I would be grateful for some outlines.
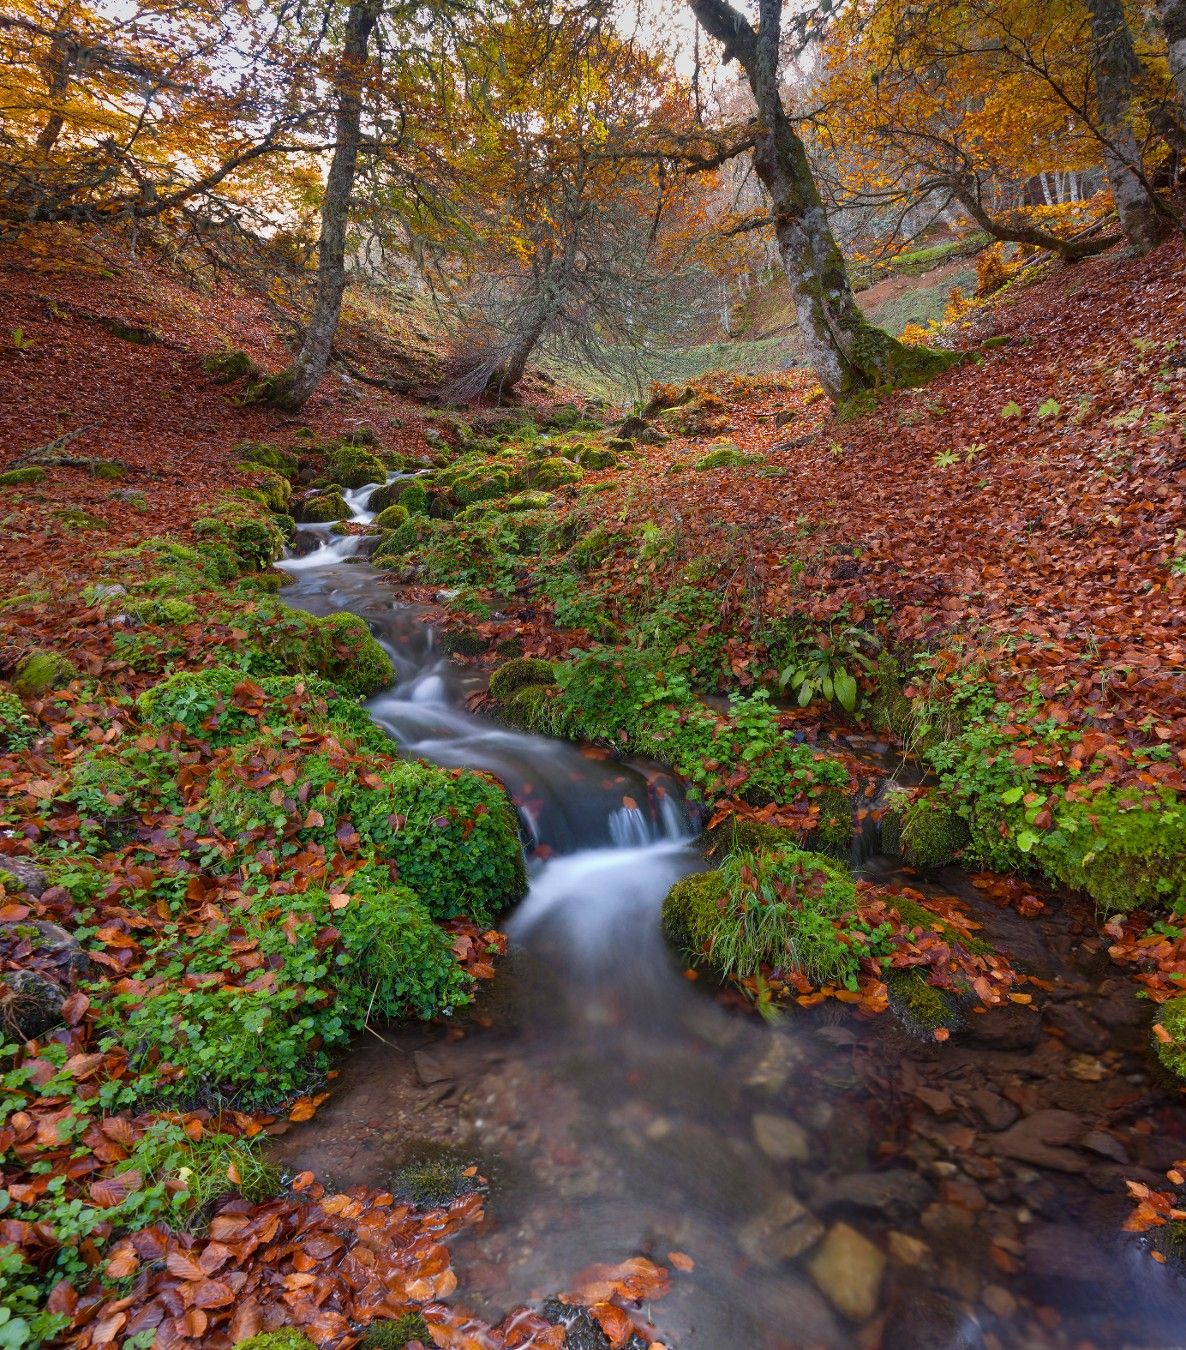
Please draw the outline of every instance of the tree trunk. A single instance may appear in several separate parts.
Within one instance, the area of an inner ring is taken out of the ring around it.
[[[1177,92],[1179,103],[1186,108],[1186,0],[1158,0],[1158,7],[1167,44],[1170,72]]]
[[[362,0],[349,7],[337,82],[338,105],[335,122],[335,147],[327,178],[321,217],[316,294],[300,351],[290,368],[275,378],[268,391],[268,401],[288,411],[298,411],[318,386],[328,367],[346,282],[345,252],[350,203],[361,135],[362,90],[369,40],[379,15],[381,0]]]
[[[991,216],[981,203],[977,190],[962,180],[951,187],[953,194],[976,223],[993,238],[1003,242],[1018,243],[1055,252],[1065,262],[1073,262],[1105,251],[1123,239],[1123,235],[1111,234],[1100,238],[1065,239],[1019,218],[1004,218]]]
[[[1147,252],[1164,236],[1167,223],[1148,184],[1132,124],[1134,83],[1139,67],[1121,0],[1087,0],[1092,19],[1098,125],[1107,175],[1124,234],[1135,247]]]
[[[959,358],[952,353],[905,345],[868,323],[858,306],[812,172],[806,149],[784,108],[778,86],[781,0],[760,0],[760,28],[756,31],[729,0],[688,0],[697,20],[708,34],[724,44],[724,62],[737,59],[745,73],[757,105],[759,131],[752,151],[755,171],[771,199],[780,259],[788,280],[802,338],[810,362],[824,390],[834,402],[868,390],[923,383]]]

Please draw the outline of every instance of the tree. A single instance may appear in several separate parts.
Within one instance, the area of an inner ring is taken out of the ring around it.
[[[492,58],[480,68],[471,63],[472,94],[457,125],[454,172],[467,183],[466,201],[459,204],[469,245],[444,268],[444,287],[458,333],[449,398],[466,399],[486,391],[505,397],[519,383],[534,352],[549,347],[570,364],[585,364],[638,382],[636,366],[645,343],[665,322],[666,300],[688,253],[690,196],[686,180],[649,149],[659,128],[667,132],[691,120],[691,100],[667,63],[576,12],[525,31],[520,16],[490,24],[479,45]]]
[[[802,339],[812,366],[826,393],[834,400],[875,388],[923,382],[952,362],[952,354],[905,346],[867,322],[857,305],[843,259],[818,190],[806,148],[784,103],[779,84],[779,57],[782,38],[782,0],[759,0],[759,23],[757,29],[727,0],[688,0],[702,29],[722,45],[725,64],[735,60],[741,65],[756,105],[756,127],[751,158],[757,175],[770,198],[779,253],[789,283]]]
[[[300,409],[320,383],[328,367],[346,283],[346,254],[350,199],[354,183],[362,130],[363,91],[369,43],[380,13],[381,0],[357,0],[348,7],[341,52],[334,79],[337,102],[334,147],[323,198],[315,297],[300,350],[291,367],[269,381],[268,400],[292,412]]]
[[[1186,0],[1157,0],[1159,14],[1167,48],[1170,75],[1176,89],[1180,106],[1186,107]]]
[[[6,113],[0,143],[0,212],[11,230],[33,222],[104,222],[148,220],[200,202],[208,214],[230,205],[243,214],[266,209],[267,184],[258,171],[266,159],[305,148],[304,132],[312,117],[303,104],[305,65],[263,7],[244,2],[232,11],[196,0],[163,6],[140,0],[112,9],[94,9],[78,0],[8,0],[0,9],[0,102]]]

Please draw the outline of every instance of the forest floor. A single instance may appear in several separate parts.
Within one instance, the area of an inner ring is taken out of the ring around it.
[[[896,694],[910,703],[975,687],[994,699],[993,755],[1006,747],[1010,773],[984,785],[1025,815],[994,820],[1007,844],[1037,858],[1058,824],[1055,800],[1066,788],[1165,804],[1186,790],[1186,273],[1177,242],[1142,260],[1115,253],[1067,268],[1036,269],[969,317],[958,339],[974,356],[925,389],[898,392],[841,421],[805,372],[708,378],[688,397],[670,390],[649,420],[662,443],[633,446],[554,493],[549,509],[569,524],[569,542],[602,529],[604,552],[550,570],[569,587],[544,586],[521,556],[509,581],[474,572],[456,595],[457,575],[430,575],[414,555],[393,568],[393,585],[478,641],[477,664],[510,639],[527,655],[561,661],[571,649],[628,629],[635,647],[648,641],[640,597],[673,596],[668,617],[686,635],[677,650],[693,685],[721,694],[776,687],[779,670],[805,650],[842,651],[867,698],[852,721],[871,715],[883,655],[898,661]],[[449,451],[458,423],[420,404],[334,373],[297,420],[240,403],[241,384],[219,384],[202,361],[233,347],[267,369],[281,365],[285,350],[262,298],[226,278],[196,288],[164,264],[120,256],[114,245],[57,231],[0,252],[0,290],[11,330],[0,364],[10,395],[0,412],[0,471],[43,466],[47,475],[3,483],[0,561],[9,585],[0,606],[0,675],[10,677],[29,652],[52,648],[82,676],[135,695],[149,682],[113,650],[108,614],[82,591],[109,574],[105,554],[163,533],[188,541],[218,495],[256,480],[235,449],[246,440],[287,448],[369,429],[386,449],[417,458]],[[301,1249],[368,1251],[417,1303],[453,1292],[441,1238],[474,1215],[472,1197],[442,1215],[407,1213],[382,1194],[328,1195],[304,1176],[298,1194],[231,1211],[212,1239],[154,1237],[103,1251],[101,1224],[83,1261],[121,1281],[122,1298],[84,1296],[59,1283],[48,1308],[92,1345],[169,1325],[178,1338],[221,1346],[295,1311],[322,1343],[358,1343],[348,1325],[386,1308],[340,1260],[331,1279]],[[79,1167],[56,1126],[82,1100],[95,1102],[107,1064],[95,1051],[94,1012],[83,997],[49,1038],[68,1052],[76,1087],[62,1088],[56,1055],[40,1052],[14,1070],[47,1090],[0,1131],[6,1179],[25,1187],[28,1204],[46,1188],[26,1172],[41,1150],[103,1210],[128,1199],[110,1180],[143,1122],[88,1140],[92,1161]],[[9,755],[8,799],[33,819],[56,790],[45,764],[118,732],[115,703],[93,706],[78,692],[69,718],[47,698],[28,705],[50,740],[38,762]],[[1172,930],[1150,944],[1136,919],[1113,919],[1107,933],[1158,1000],[1177,992],[1186,969],[1186,940]],[[527,1313],[493,1333],[432,1306],[439,1345],[559,1345],[554,1329]],[[644,1262],[587,1278],[588,1300],[626,1339],[616,1306],[660,1291],[667,1275]],[[8,927],[65,913],[7,880],[0,920]],[[30,1219],[3,1218],[0,1235],[46,1269],[48,1240]],[[838,714],[820,697],[784,718],[811,740]],[[121,969],[128,931],[99,924],[87,940]],[[243,1112],[238,1133],[282,1132],[286,1119]],[[201,1138],[210,1112],[178,1117]],[[30,834],[6,838],[3,853],[19,856]],[[249,1272],[251,1300],[225,1271]],[[184,660],[202,660],[196,627]],[[28,954],[4,951],[11,972]]]

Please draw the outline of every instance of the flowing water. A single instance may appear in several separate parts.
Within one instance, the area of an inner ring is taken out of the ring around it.
[[[531,891],[507,923],[511,953],[472,1017],[453,1025],[385,1029],[359,1039],[322,1113],[279,1144],[287,1164],[318,1169],[338,1184],[383,1184],[404,1160],[446,1145],[492,1179],[486,1226],[453,1246],[466,1306],[493,1319],[515,1303],[559,1291],[582,1266],[642,1252],[662,1261],[679,1252],[695,1263],[653,1313],[667,1343],[689,1350],[774,1350],[811,1346],[1186,1346],[1186,1289],[1173,1268],[1150,1260],[1146,1240],[1123,1233],[1125,1178],[1163,1184],[1164,1169],[1186,1154],[1186,1119],[1147,1054],[1148,1011],[1109,963],[1090,916],[1061,901],[1024,920],[993,890],[952,868],[922,881],[876,853],[862,864],[873,876],[963,900],[994,943],[1045,983],[1043,1016],[1018,1005],[977,1018],[942,1047],[910,1036],[890,1015],[862,1020],[837,1003],[797,1010],[770,1026],[683,973],[666,949],[657,922],[662,897],[678,877],[704,864],[693,844],[696,822],[662,769],[502,728],[463,709],[475,681],[450,663],[417,609],[398,604],[363,557],[366,541],[307,526],[285,599],[318,614],[344,608],[364,616],[392,656],[397,679],[369,708],[406,753],[494,772],[514,796],[529,844]],[[366,488],[347,497],[362,522]]]

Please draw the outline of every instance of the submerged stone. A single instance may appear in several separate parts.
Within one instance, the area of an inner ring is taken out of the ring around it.
[[[856,1322],[864,1321],[876,1314],[880,1291],[886,1265],[886,1256],[876,1246],[850,1225],[840,1222],[831,1228],[820,1247],[808,1263],[808,1270],[821,1292],[840,1313]]]

